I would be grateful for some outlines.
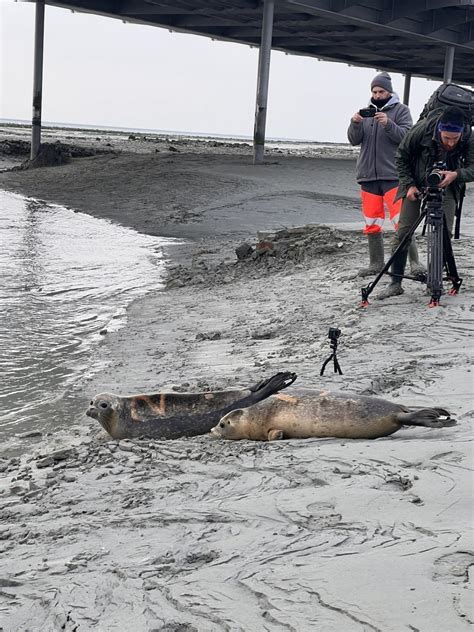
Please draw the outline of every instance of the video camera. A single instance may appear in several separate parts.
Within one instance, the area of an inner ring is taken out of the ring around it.
[[[332,341],[336,341],[339,337],[341,335],[341,331],[340,329],[331,327],[330,329],[329,327],[328,338]]]
[[[428,188],[433,188],[438,187],[444,178],[443,171],[446,171],[447,167],[445,163],[440,161],[434,163],[432,167],[430,172],[426,176],[426,184]]]

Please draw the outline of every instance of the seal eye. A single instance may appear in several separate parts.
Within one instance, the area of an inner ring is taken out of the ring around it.
[[[225,426],[224,422],[222,422],[218,425],[222,428],[225,428]]]
[[[230,425],[230,420],[229,421],[228,419],[227,424]]]
[[[94,400],[91,400],[90,402],[90,406],[93,406],[94,404]]]
[[[100,405],[100,407],[105,409],[105,408],[109,407],[108,406],[106,402],[101,402]]]

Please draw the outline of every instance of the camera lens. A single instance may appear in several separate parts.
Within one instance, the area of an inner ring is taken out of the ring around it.
[[[437,170],[433,170],[427,177],[427,182],[428,186],[433,186],[431,187],[437,186],[440,184],[443,179],[444,176],[438,171]]]

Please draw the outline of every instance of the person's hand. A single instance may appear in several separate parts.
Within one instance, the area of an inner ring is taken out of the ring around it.
[[[440,174],[444,175],[443,179],[439,185],[440,188],[445,188],[449,186],[458,176],[457,172],[455,171],[440,171]]]
[[[388,117],[386,113],[384,112],[377,112],[374,117],[377,123],[381,124],[384,128],[387,125],[388,121]]]
[[[352,116],[351,121],[356,123],[360,123],[363,121],[363,117],[358,113],[360,112],[357,112]]]
[[[420,192],[416,186],[410,186],[407,191],[406,198],[411,201],[415,201],[419,198]]]

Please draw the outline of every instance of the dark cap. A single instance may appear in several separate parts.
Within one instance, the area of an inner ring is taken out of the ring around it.
[[[371,83],[371,90],[376,86],[382,88],[388,92],[393,93],[392,81],[390,76],[387,72],[383,72],[374,77]]]
[[[458,107],[454,106],[450,106],[445,109],[440,118],[438,122],[438,128],[440,131],[457,132],[455,133],[463,132],[467,121],[463,111]]]

